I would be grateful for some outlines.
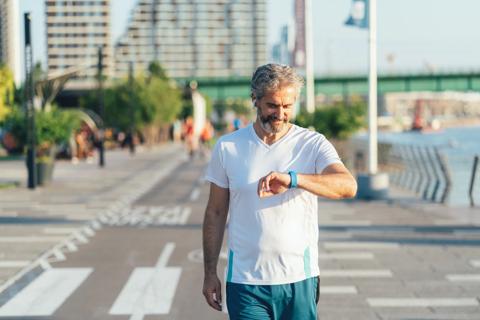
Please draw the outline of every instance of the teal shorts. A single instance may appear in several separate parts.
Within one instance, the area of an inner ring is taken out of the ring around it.
[[[288,284],[276,285],[250,285],[227,282],[226,286],[227,306],[230,319],[235,320],[317,320],[317,310],[316,305],[318,301],[319,289],[319,282],[318,277],[313,277],[302,281]]]

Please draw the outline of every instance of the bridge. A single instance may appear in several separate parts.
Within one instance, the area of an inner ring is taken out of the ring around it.
[[[443,73],[392,75],[380,75],[378,78],[378,93],[381,94],[392,92],[426,91],[480,91],[480,71],[473,72]],[[208,96],[214,100],[223,100],[229,98],[249,98],[250,92],[250,78],[244,77],[239,77],[235,78],[205,78],[196,79],[200,92]],[[330,76],[315,79],[315,93],[329,95],[327,96],[338,95],[346,96],[353,95],[364,95],[368,94],[368,80],[367,76]]]

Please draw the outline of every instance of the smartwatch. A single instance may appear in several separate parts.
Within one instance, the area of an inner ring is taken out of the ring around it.
[[[297,186],[297,173],[294,171],[289,171],[288,174],[290,175],[291,181],[289,187],[291,189],[296,188]]]

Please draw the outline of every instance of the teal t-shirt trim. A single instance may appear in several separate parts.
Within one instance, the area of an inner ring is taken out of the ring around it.
[[[311,277],[310,256],[310,249],[311,248],[307,247],[304,252],[304,270],[306,278],[310,278]]]
[[[227,282],[231,282],[232,278],[233,264],[233,258],[234,254],[232,250],[229,250],[228,265],[227,279],[226,280]]]

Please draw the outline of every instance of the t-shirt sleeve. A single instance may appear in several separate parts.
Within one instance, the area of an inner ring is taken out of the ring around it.
[[[215,145],[211,155],[211,159],[207,167],[205,175],[205,180],[213,183],[220,187],[224,188],[228,188],[229,184],[228,179],[223,161],[221,141],[219,140]]]
[[[335,148],[326,138],[322,136],[322,138],[319,144],[317,157],[315,167],[316,165],[316,173],[319,174],[327,167],[332,164],[337,163],[342,163],[342,162]]]

